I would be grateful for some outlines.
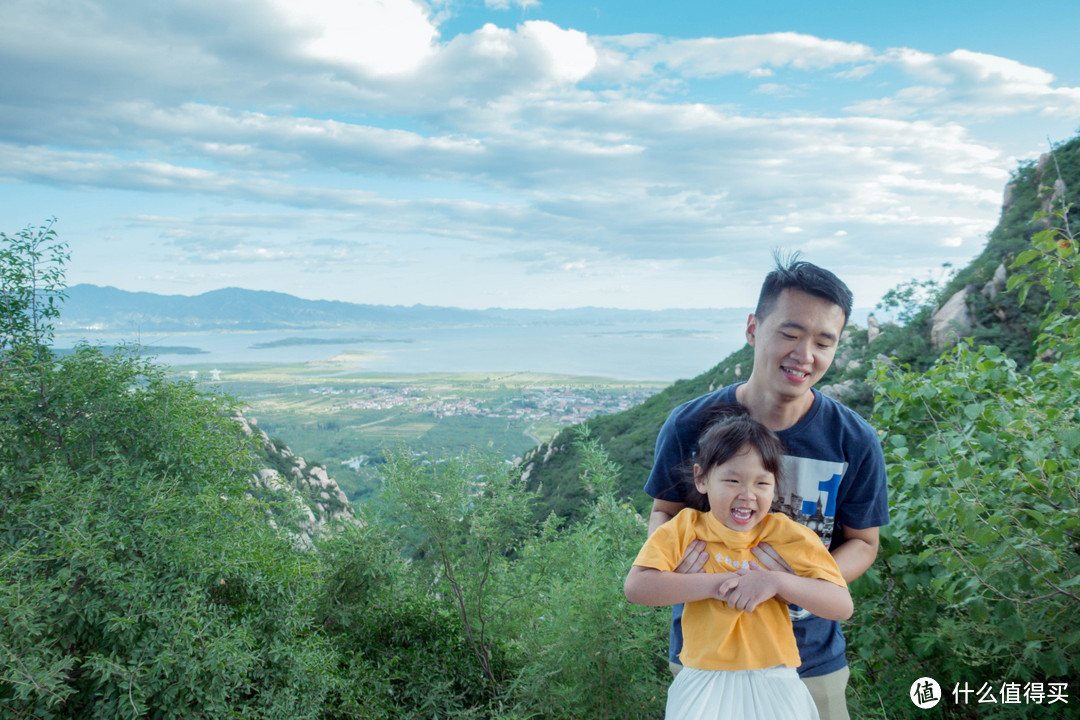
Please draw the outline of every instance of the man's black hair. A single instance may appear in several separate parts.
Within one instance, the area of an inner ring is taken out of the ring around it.
[[[777,265],[766,277],[762,285],[755,313],[760,320],[770,313],[781,293],[789,288],[823,299],[842,308],[846,326],[852,309],[853,296],[849,288],[834,273],[806,261],[800,260],[797,252],[785,257],[778,252],[773,254]]]

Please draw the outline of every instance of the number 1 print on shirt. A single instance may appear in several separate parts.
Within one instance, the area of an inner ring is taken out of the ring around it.
[[[848,467],[847,463],[790,456],[783,456],[784,483],[778,488],[777,497],[771,509],[775,512],[782,512],[797,522],[808,527],[820,536],[826,547],[830,546],[834,529],[838,491],[843,477]]]

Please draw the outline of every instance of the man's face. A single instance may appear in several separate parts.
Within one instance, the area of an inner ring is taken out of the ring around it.
[[[833,360],[844,324],[843,310],[836,304],[797,290],[787,289],[780,294],[770,312],[762,319],[753,314],[748,321],[747,340],[754,349],[753,377],[757,383],[779,399],[794,399],[809,393],[810,389],[825,374]]]

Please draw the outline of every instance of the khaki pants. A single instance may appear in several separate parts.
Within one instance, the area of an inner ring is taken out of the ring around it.
[[[821,720],[849,720],[849,716],[846,703],[846,688],[850,674],[850,669],[846,666],[841,669],[825,675],[803,679],[803,683],[807,686],[818,710]],[[673,675],[677,675],[683,666],[669,661],[669,667]]]
[[[803,682],[808,688],[818,709],[821,720],[849,720],[849,716],[846,703],[846,688],[850,674],[850,669],[846,666],[841,669],[825,675],[807,678],[803,678]]]

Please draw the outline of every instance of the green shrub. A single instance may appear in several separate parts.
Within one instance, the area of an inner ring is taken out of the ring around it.
[[[622,589],[625,576],[646,535],[646,524],[630,505],[619,500],[618,472],[596,440],[587,437],[578,444],[578,455],[584,460],[584,472],[579,481],[589,486],[593,500],[584,507],[585,518],[563,530],[554,517],[523,547],[514,585],[507,589],[518,591],[512,606],[520,624],[514,629],[515,675],[512,696],[519,711],[546,718],[653,718],[662,715],[671,676],[667,664],[667,640],[670,614],[668,608],[647,608],[627,603]]]
[[[18,388],[9,381],[4,394],[0,483],[0,605],[3,609],[0,705],[12,717],[140,717],[307,716],[320,694],[320,673],[327,653],[320,635],[311,629],[307,606],[318,567],[269,526],[262,506],[245,496],[252,452],[235,423],[222,415],[220,402],[163,378],[161,371],[136,360],[84,350],[38,370],[37,381]]]
[[[357,599],[337,607],[363,608],[368,617],[336,622],[364,658],[392,657],[403,675],[425,671],[428,685],[400,686],[398,697],[406,697],[414,717],[432,717],[419,692],[442,705],[442,716],[578,718],[650,718],[662,711],[670,678],[666,662],[667,612],[627,604],[622,591],[623,579],[646,534],[644,520],[618,499],[617,472],[595,440],[579,448],[586,464],[578,483],[588,488],[583,520],[566,527],[554,516],[537,525],[532,515],[536,495],[527,489],[517,470],[493,458],[477,456],[430,463],[399,454],[388,457],[381,501],[386,508],[366,531],[367,542],[355,543],[348,562],[333,561],[334,568],[349,567],[339,591]],[[385,560],[404,548],[410,557],[406,566]],[[436,651],[443,660],[429,658]]]
[[[311,621],[310,603],[321,572],[315,558],[297,550],[267,522],[264,507],[246,496],[254,450],[219,398],[201,395],[191,385],[167,381],[161,369],[120,352],[108,357],[89,347],[56,359],[45,346],[56,306],[47,301],[62,288],[62,252],[50,254],[51,230],[29,237],[8,238],[0,263],[7,321],[0,331],[0,617],[0,716],[14,718],[315,717],[330,684],[333,651]]]
[[[320,545],[330,571],[319,611],[321,622],[339,654],[341,687],[326,704],[324,718],[426,718],[471,717],[491,704],[491,690],[464,635],[461,619],[426,588],[416,586],[387,528],[367,522]]]
[[[902,698],[914,680],[927,674],[951,688],[955,683],[1066,682],[1080,674],[1080,632],[1074,620],[1080,608],[1080,351],[1076,310],[1080,305],[1080,275],[1074,238],[1065,225],[1035,234],[1032,247],[1018,256],[1009,288],[1026,288],[1036,282],[1048,298],[1035,361],[1021,374],[1013,361],[996,347],[961,344],[924,373],[908,372],[894,366],[878,368],[875,424],[885,430],[884,445],[891,474],[892,524],[883,531],[880,560],[856,587],[858,613],[848,637],[881,697]],[[1029,717],[1056,717],[1062,706],[1024,705]],[[979,717],[1007,717],[1014,707],[981,705]],[[961,718],[972,710],[955,704],[946,710]],[[915,712],[914,706],[901,702],[896,717]]]

